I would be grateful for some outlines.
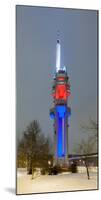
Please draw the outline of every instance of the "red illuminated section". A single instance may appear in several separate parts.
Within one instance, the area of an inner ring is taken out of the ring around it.
[[[60,81],[64,81],[64,78],[63,77],[59,77],[58,80]]]
[[[55,89],[55,91],[52,95],[56,100],[60,100],[61,99],[66,101],[68,96],[70,95],[70,88],[69,84],[58,84]]]
[[[62,99],[66,100],[67,95],[66,92],[66,85],[57,85],[56,88],[56,92],[55,97],[58,101],[58,99]]]

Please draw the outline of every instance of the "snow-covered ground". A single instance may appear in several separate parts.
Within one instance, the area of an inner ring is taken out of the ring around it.
[[[18,170],[17,175],[17,194],[35,193],[50,192],[67,191],[78,190],[82,190],[97,189],[97,173],[93,172],[90,173],[90,180],[87,179],[87,177],[86,173],[78,173],[74,174],[70,173],[65,173],[57,175],[42,175],[38,176],[33,179],[31,175],[27,175],[26,170]]]

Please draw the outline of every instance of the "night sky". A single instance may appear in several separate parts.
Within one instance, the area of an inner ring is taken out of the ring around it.
[[[51,8],[23,6],[16,6],[16,12],[17,15],[16,20],[16,83],[17,107],[16,111],[17,115],[16,117],[17,123],[17,137],[21,137],[22,133],[30,122],[36,119],[39,121],[42,131],[46,135],[53,137],[54,134],[53,129],[53,122],[49,116],[49,110],[53,105],[53,100],[51,96],[51,92],[53,76],[55,70],[56,56],[56,50],[57,30],[61,31],[60,32],[61,46],[61,61],[63,66],[64,64],[67,68],[67,71],[70,78],[71,90],[71,95],[69,98],[68,104],[71,108],[71,116],[69,120],[70,127],[69,128],[69,149],[71,153],[77,143],[79,143],[82,138],[86,137],[81,128],[82,124],[89,124],[89,118],[96,120],[97,116],[97,11],[64,9]]]

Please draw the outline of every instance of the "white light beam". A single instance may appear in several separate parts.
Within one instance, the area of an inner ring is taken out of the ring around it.
[[[60,42],[61,41],[57,40],[56,49],[56,71],[57,73],[60,69],[61,63],[60,56],[61,58],[61,49]]]

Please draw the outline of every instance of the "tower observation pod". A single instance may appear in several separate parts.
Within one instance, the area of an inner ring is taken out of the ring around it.
[[[54,129],[54,165],[58,164],[63,165],[67,165],[68,161],[68,127],[69,127],[68,123],[68,119],[71,113],[71,110],[69,106],[68,108],[68,98],[70,95],[70,89],[69,78],[67,73],[66,68],[61,66],[61,48],[60,41],[58,38],[56,45],[56,70],[55,75],[53,79],[52,93],[51,94],[53,98],[53,101],[54,107],[50,109],[50,117],[53,119],[54,123],[53,125]]]

